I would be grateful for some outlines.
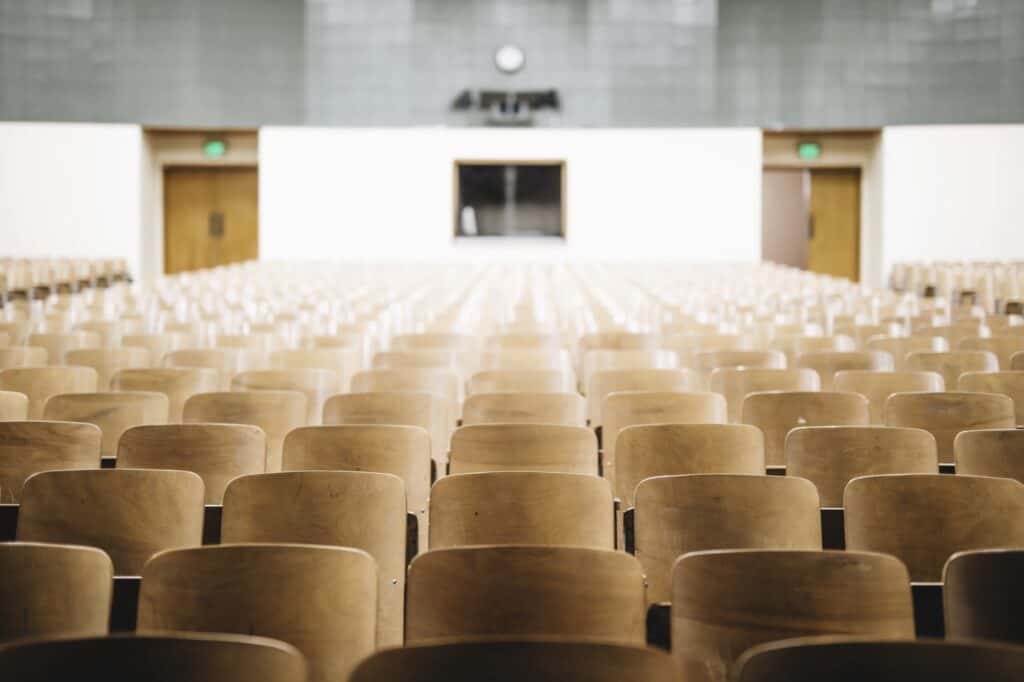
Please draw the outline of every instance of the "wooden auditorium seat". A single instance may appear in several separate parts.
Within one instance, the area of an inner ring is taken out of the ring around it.
[[[56,394],[93,392],[97,390],[97,372],[91,368],[71,366],[57,366],[53,367],[23,367],[0,370],[0,390],[17,392],[26,395],[28,399],[28,419],[43,419],[43,409],[48,399]]]
[[[116,456],[119,439],[126,430],[135,426],[167,424],[169,401],[164,394],[151,392],[134,391],[130,392],[67,393],[55,395],[47,400],[43,412],[43,419],[55,421],[68,421],[95,424],[102,431],[101,452],[104,456]]]
[[[466,399],[462,409],[462,424],[467,426],[487,424],[553,424],[582,427],[586,425],[585,402],[582,396],[576,393],[516,393],[482,393],[471,395]]]
[[[743,419],[743,406],[745,398],[752,393],[771,391],[806,392],[820,391],[820,381],[816,372],[809,369],[772,369],[732,367],[715,369],[711,374],[710,383],[711,391],[724,396],[728,409],[728,423],[741,423]]]
[[[34,474],[45,471],[100,468],[101,429],[91,424],[56,421],[0,421],[0,503],[10,504],[19,502],[24,482]]]
[[[968,372],[961,375],[958,386],[959,391],[1001,394],[1013,399],[1015,411],[1016,426],[1020,427],[1024,426],[1024,371],[1009,371],[988,371]]]
[[[145,391],[165,394],[169,402],[168,423],[179,424],[183,419],[184,405],[188,398],[199,393],[216,392],[219,388],[219,379],[217,371],[211,368],[191,367],[151,367],[140,369],[122,369],[114,373],[110,383],[110,389],[115,392],[128,391]]]
[[[878,351],[825,351],[800,354],[796,359],[794,367],[811,369],[817,372],[821,383],[821,390],[826,391],[836,390],[834,386],[835,377],[838,372],[854,370],[865,371],[892,371],[894,367],[892,356],[886,352]]]
[[[936,372],[910,371],[885,372],[853,370],[836,373],[833,389],[842,392],[855,392],[865,396],[869,402],[870,423],[876,425],[885,425],[884,411],[886,400],[895,393],[914,392],[941,392],[946,389],[941,375]]]
[[[954,553],[945,564],[942,579],[946,636],[950,639],[992,640],[1024,644],[1024,628],[1018,616],[1024,606],[1024,585],[1020,582],[1024,567],[1024,548],[1014,548],[974,550]]]
[[[490,471],[540,471],[597,475],[599,470],[597,441],[594,431],[580,426],[569,426],[557,424],[499,424],[466,425],[453,431],[449,456],[449,470],[451,474],[476,473]]]
[[[1024,430],[1009,428],[1007,429],[982,429],[961,431],[954,440],[955,469],[958,474],[1010,478],[1024,482]]]
[[[238,373],[231,380],[231,391],[297,391],[306,396],[306,415],[304,425],[316,425],[321,423],[324,403],[328,397],[338,393],[341,389],[340,379],[336,373],[330,370],[305,368],[303,369],[268,370],[254,370]]]
[[[939,373],[943,378],[944,386],[949,390],[956,390],[961,375],[970,372],[991,372],[998,371],[999,365],[997,357],[993,353],[986,351],[974,351],[960,350],[945,352],[915,352],[908,355],[907,360],[907,369],[911,371],[931,371]]]

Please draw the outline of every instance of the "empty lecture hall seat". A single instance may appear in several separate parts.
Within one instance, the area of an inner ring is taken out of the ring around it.
[[[954,462],[953,441],[958,433],[965,430],[993,428],[1013,428],[1016,424],[1015,407],[1012,399],[1003,394],[958,392],[923,393],[903,393],[892,395],[887,399],[884,412],[886,425],[921,428],[930,432],[936,439],[940,464]]]
[[[588,351],[597,349],[620,350],[647,350],[658,349],[660,341],[658,335],[645,332],[605,331],[583,334],[578,341],[581,355]]]
[[[145,562],[155,553],[170,548],[197,546],[201,543],[203,524],[203,484],[199,476],[190,472],[158,470],[53,470],[35,474],[23,486],[17,529],[18,541],[78,544],[96,547],[110,554],[116,575],[139,575]]]
[[[46,349],[49,365],[63,365],[68,364],[65,356],[68,351],[72,350],[92,348],[100,348],[102,343],[100,335],[93,332],[84,331],[80,332],[58,333],[33,333],[28,336],[27,345]]]
[[[198,340],[196,336],[192,334],[177,332],[162,332],[164,333],[138,334],[125,334],[121,340],[123,346],[144,348],[149,351],[152,367],[162,366],[165,357],[169,352],[196,346]]]
[[[599,466],[597,440],[594,432],[584,427],[553,424],[507,424],[481,424],[462,427],[453,431],[449,456],[449,470],[450,474],[474,473],[490,471],[541,471],[597,475]]]
[[[822,546],[820,507],[817,491],[809,481],[798,478],[742,474],[700,474],[694,475],[659,476],[643,480],[635,489],[635,554],[641,561],[648,581],[647,596],[649,603],[672,600],[672,570],[677,558],[690,552],[717,549],[783,549],[820,550]]]
[[[301,392],[306,398],[306,412],[305,425],[315,425],[321,423],[324,402],[329,397],[340,392],[341,388],[339,377],[335,372],[324,369],[304,369],[267,370],[252,370],[236,374],[231,381],[231,391],[285,390]]]
[[[831,352],[851,352],[856,350],[856,343],[852,337],[841,335],[819,337],[799,335],[791,336],[779,336],[773,339],[770,344],[771,349],[780,351],[785,354],[788,367],[795,367],[799,357],[808,353]]]
[[[759,429],[746,425],[704,424],[654,424],[629,426],[620,431],[616,444],[616,472],[614,493],[625,509],[634,507],[634,491],[642,481],[651,477],[694,474],[748,474],[763,475],[765,471],[764,438]]]
[[[114,373],[110,382],[110,389],[115,392],[124,391],[143,391],[161,393],[167,396],[169,402],[168,423],[177,424],[182,422],[185,401],[191,396],[199,393],[216,392],[219,388],[219,380],[217,371],[211,368],[191,367],[150,367],[138,369],[122,369]]]
[[[1024,371],[988,371],[968,372],[961,375],[958,386],[959,391],[1002,394],[1011,398],[1014,403],[1016,423],[1018,427],[1024,426]]]
[[[396,335],[392,340],[392,347],[399,350],[441,349],[455,351],[473,351],[478,349],[479,345],[478,339],[470,335],[454,333],[414,333]]]
[[[62,679],[104,680],[108,682],[180,682],[187,680],[194,682],[307,682],[306,663],[297,649],[280,641],[259,637],[205,633],[166,632],[114,636],[27,640],[0,647],[0,667],[10,679],[22,682],[46,682]]]
[[[15,347],[6,347],[0,348],[0,370],[17,367],[46,366],[48,354],[44,347],[34,346],[17,346]]]
[[[1016,480],[962,475],[908,474],[860,477],[849,482],[844,495],[846,544],[847,549],[884,552],[900,558],[909,570],[911,579],[917,582],[937,582],[941,580],[943,565],[954,553],[966,550],[1024,546],[1024,485]]]
[[[917,336],[883,337],[875,337],[867,340],[863,346],[864,350],[888,352],[893,357],[895,370],[899,371],[908,370],[907,359],[910,354],[916,352],[944,352],[950,350],[948,342],[942,336],[922,335]]]
[[[462,417],[462,424],[468,425],[512,423],[525,424],[554,424],[582,427],[586,425],[586,402],[578,393],[519,393],[486,393],[470,395],[463,404]]]
[[[118,441],[125,431],[133,426],[167,424],[169,404],[167,397],[159,392],[129,392],[65,393],[52,396],[47,401],[43,411],[43,419],[58,421],[77,421],[96,425],[102,431],[101,452],[105,457],[116,455]]]
[[[90,367],[58,366],[56,367],[28,367],[0,370],[0,390],[18,392],[26,395],[29,401],[28,408],[28,419],[41,419],[45,403],[53,395],[67,393],[84,393],[97,391],[97,372]]]
[[[566,389],[575,389],[576,383],[571,358],[565,349],[557,348],[511,348],[496,350],[484,350],[479,356],[479,367],[480,371],[515,370],[534,371],[538,370],[551,371],[559,371],[573,379],[572,384]]]
[[[0,333],[7,335],[7,344],[13,348],[21,347],[25,347],[31,327],[31,322],[24,320],[5,320],[0,322]],[[7,347],[3,350],[10,350]]]
[[[518,640],[487,640],[417,645],[377,652],[361,663],[349,677],[350,682],[478,682],[483,679],[492,682],[564,682],[568,680],[585,680],[589,682],[623,682],[627,680],[642,680],[646,682],[676,682],[678,675],[674,663],[667,653],[651,648],[591,642],[533,639]]]
[[[895,368],[891,354],[880,351],[825,351],[800,354],[795,361],[794,367],[811,369],[817,372],[821,383],[821,390],[826,391],[836,390],[834,386],[835,375],[841,371],[857,370],[866,371],[891,371]]]
[[[775,350],[763,350],[745,349],[741,350],[707,351],[698,353],[694,357],[693,366],[704,389],[711,388],[711,375],[715,370],[731,368],[760,369],[787,369],[785,353]]]
[[[253,358],[243,349],[186,348],[172,351],[164,355],[163,366],[168,367],[188,367],[209,368],[217,371],[220,389],[224,391],[230,390],[231,381],[235,374],[252,368]]]
[[[993,353],[986,351],[973,351],[959,350],[946,352],[914,352],[907,356],[907,369],[913,371],[933,371],[942,375],[945,387],[949,390],[956,390],[961,375],[970,372],[994,372],[999,370],[998,360]]]
[[[961,431],[954,440],[954,456],[957,474],[1011,478],[1024,483],[1024,430],[1010,428],[1008,429],[985,429]]]
[[[105,635],[108,631],[113,585],[113,563],[104,552],[94,548],[73,545],[16,542],[0,544],[0,634],[0,644],[16,639],[36,637]],[[10,668],[0,663],[6,679],[21,679],[10,676]]]
[[[270,353],[270,367],[276,369],[319,369],[332,371],[336,374],[338,382],[338,391],[343,391],[348,389],[351,378],[360,368],[358,358],[351,349],[337,348],[300,348],[296,349],[281,349]]]
[[[1012,369],[1012,359],[1015,354],[1024,351],[1024,335],[999,335],[990,337],[973,337],[962,340],[960,344],[960,349],[992,352],[997,356],[999,363],[999,369]]]
[[[888,639],[844,637],[819,637],[785,641],[757,646],[746,652],[738,663],[734,682],[864,682],[868,680],[883,682],[960,682],[964,680],[984,680],[988,682],[1011,682],[1024,677],[1024,648],[993,642],[960,642],[936,640]]]
[[[925,430],[912,428],[873,426],[808,426],[791,429],[785,441],[786,475],[808,479],[817,487],[822,507],[842,507],[844,490],[849,481],[860,476],[913,473],[938,474],[938,459],[935,438]]]
[[[816,371],[808,369],[783,369],[731,367],[714,369],[711,373],[710,382],[710,390],[723,396],[726,400],[729,423],[741,423],[743,418],[743,406],[745,398],[752,393],[770,391],[808,392],[820,390],[820,381]]]
[[[1024,370],[1024,351],[1015,353],[1011,357],[1011,361],[1008,370]]]
[[[67,364],[72,365],[91,367],[97,371],[97,387],[99,391],[111,391],[111,379],[118,370],[130,368],[134,369],[150,367],[150,354],[147,349],[135,347],[124,347],[112,348],[106,347],[97,349],[82,349],[68,351],[65,356]]]
[[[559,393],[575,391],[575,383],[566,372],[556,369],[493,369],[475,372],[469,379],[467,393],[471,396],[477,394],[500,393]]]
[[[533,546],[480,546],[434,550],[417,556],[409,566],[406,620],[406,643],[412,645],[484,637],[556,637],[642,646],[645,642],[645,606],[643,570],[635,557],[620,551],[575,547]]]
[[[1024,605],[1024,584],[1020,581],[1024,567],[1024,547],[1006,549],[975,550],[956,553],[946,563],[943,573],[943,595],[946,635],[950,639],[994,640],[1024,644],[1024,627],[1019,616]]]
[[[225,488],[232,479],[244,475],[266,472],[267,450],[265,435],[259,427],[245,424],[202,423],[136,426],[128,429],[121,435],[117,450],[117,469],[162,469],[190,471],[200,476],[204,484],[204,503],[210,505],[221,504]]]
[[[359,372],[352,379],[352,393],[409,391],[429,393],[447,401],[450,411],[449,418],[453,421],[457,418],[461,399],[460,382],[458,374],[452,369],[421,368],[399,368],[397,369],[376,369]]]
[[[0,421],[0,503],[10,504],[19,502],[24,481],[36,473],[55,470],[100,468],[101,429],[92,424],[52,421]]]
[[[88,320],[74,324],[73,331],[80,332],[92,332],[100,336],[100,348],[115,348],[121,346],[121,325],[120,321],[104,320]]]
[[[756,644],[802,636],[842,634],[912,638],[915,630],[910,585],[906,567],[896,558],[881,554],[847,551],[755,550],[715,550],[687,554],[677,560],[672,573],[671,650],[687,682],[726,682],[740,654]]]
[[[558,334],[538,332],[506,332],[487,336],[483,339],[482,348],[489,350],[523,350],[536,349],[561,350],[563,345],[562,340]]]
[[[745,335],[735,334],[726,334],[715,332],[702,333],[689,331],[681,332],[664,332],[660,344],[663,348],[676,352],[679,359],[679,366],[685,368],[694,368],[696,355],[703,352],[750,350],[753,344],[752,340]]]
[[[163,551],[148,562],[143,570],[138,609],[138,631],[184,631],[233,633],[276,638],[295,646],[306,658],[310,682],[344,680],[354,666],[375,649],[377,602],[377,570],[374,560],[362,550],[316,545],[274,544],[240,544]]]
[[[885,425],[884,409],[887,398],[895,393],[912,392],[942,392],[946,388],[941,375],[937,372],[915,371],[901,371],[887,372],[853,370],[836,373],[833,389],[837,391],[859,393],[867,398],[869,402],[870,423],[876,425]]]
[[[632,391],[684,392],[702,390],[692,371],[676,369],[627,369],[599,371],[592,374],[586,398],[587,408],[587,416],[592,427],[604,424],[601,409],[604,399],[613,392]]]
[[[556,545],[614,549],[615,545],[614,507],[610,484],[605,480],[591,475],[529,471],[462,474],[445,477],[433,485],[429,501],[430,515],[429,549],[434,549],[474,545]]]
[[[581,362],[582,370],[581,374],[583,393],[590,394],[593,377],[599,372],[621,370],[662,369],[673,369],[678,367],[678,356],[672,351],[657,349],[614,350],[602,348],[587,351],[583,356]]]
[[[267,472],[280,472],[283,441],[289,431],[306,424],[306,397],[302,392],[287,390],[248,391],[204,393],[191,396],[185,403],[183,417],[184,423],[219,423],[250,424],[260,427],[266,436],[267,448]]]
[[[29,415],[29,400],[28,396],[22,393],[14,391],[0,391],[0,422],[26,420]]]
[[[406,561],[406,507],[405,488],[401,479],[391,474],[347,471],[290,471],[280,473],[242,476],[232,481],[225,492],[221,532],[221,543],[286,543],[328,545],[357,548],[366,552],[376,561],[378,576],[377,645],[396,646],[402,644]]]

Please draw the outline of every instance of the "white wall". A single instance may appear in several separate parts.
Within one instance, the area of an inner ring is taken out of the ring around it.
[[[903,261],[1024,259],[1024,125],[1011,126],[969,126],[893,127],[884,129],[882,146],[883,218],[883,252],[887,274],[893,262]]]
[[[0,123],[0,253],[7,256],[117,258],[126,258],[133,273],[138,273],[140,258],[140,193],[142,132],[139,126],[116,125]]]
[[[588,256],[727,261],[754,261],[760,258],[760,208],[761,134],[755,129],[602,130],[412,129],[340,129],[267,127],[260,131],[260,253],[263,258],[455,257],[524,251],[453,242],[453,165],[456,159],[565,159],[567,163],[566,245],[527,248],[530,256],[558,253]]]

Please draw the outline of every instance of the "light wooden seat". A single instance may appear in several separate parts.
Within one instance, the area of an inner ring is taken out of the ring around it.
[[[28,336],[27,345],[45,348],[50,365],[62,365],[67,364],[65,356],[68,351],[72,350],[92,348],[101,348],[102,340],[99,334],[87,331],[60,333],[33,333]]]
[[[938,474],[938,460],[935,439],[930,433],[921,429],[872,426],[809,426],[792,429],[785,440],[785,461],[787,475],[808,479],[817,487],[822,507],[842,507],[844,490],[849,481],[860,476],[887,474],[918,473]]]
[[[585,410],[586,404],[582,396],[576,393],[489,393],[470,395],[463,405],[462,423],[468,426],[482,424],[515,423],[522,424],[556,424],[568,426],[586,426]]]
[[[741,653],[757,644],[801,636],[843,634],[913,638],[914,622],[909,580],[906,567],[894,557],[879,554],[845,551],[753,550],[714,550],[687,554],[677,560],[673,572],[673,595],[671,615],[671,641],[688,644],[673,647],[673,654],[687,682],[726,682]]]
[[[722,368],[712,371],[710,381],[711,391],[723,395],[726,400],[728,423],[741,423],[743,419],[743,402],[749,394],[768,391],[811,392],[820,390],[820,381],[816,371],[808,369],[771,369]]]
[[[99,549],[69,545],[25,543],[0,543],[0,633],[0,642],[29,637],[65,635],[103,635],[107,633],[112,598],[113,566],[109,557]],[[5,678],[13,680],[10,669],[0,662]]]
[[[1016,371],[991,371],[967,372],[961,375],[958,387],[959,391],[1002,394],[1012,399],[1014,403],[1016,426],[1024,426],[1024,371]]]
[[[490,682],[565,682],[569,680],[585,680],[589,682],[622,682],[626,680],[641,680],[645,682],[676,682],[678,675],[674,663],[668,654],[652,648],[599,643],[533,639],[529,640],[518,639],[513,641],[468,641],[413,646],[377,652],[361,663],[349,678],[350,682],[477,682],[483,680]]]
[[[231,383],[231,391],[255,391],[270,390],[297,391],[306,396],[306,412],[305,425],[316,425],[321,423],[324,403],[328,397],[340,392],[340,381],[336,373],[323,369],[290,369],[286,370],[256,370],[244,372],[235,375]]]
[[[728,351],[710,351],[698,353],[694,356],[694,368],[698,373],[699,378],[705,388],[710,387],[711,376],[714,371],[720,369],[738,368],[755,369],[783,369],[787,367],[785,354],[780,351],[772,350],[730,350]]]
[[[460,428],[453,432],[449,457],[450,474],[477,473],[491,471],[538,471],[598,475],[598,449],[596,436],[593,431],[584,427],[553,424],[479,424]]]
[[[996,428],[1013,428],[1016,423],[1015,410],[1013,400],[1003,394],[957,392],[923,393],[901,393],[890,396],[886,402],[885,411],[886,424],[890,426],[901,426],[921,428],[930,432],[936,440],[940,463],[953,463],[953,441],[958,433],[966,430]]]
[[[165,356],[170,352],[196,346],[198,342],[197,336],[189,333],[173,332],[150,334],[127,334],[123,336],[121,342],[123,346],[139,347],[147,349],[150,354],[150,360],[154,366],[162,366]]]
[[[189,470],[202,478],[205,491],[205,504],[216,505],[222,503],[224,491],[230,481],[238,476],[265,472],[267,455],[266,438],[261,429],[255,426],[242,424],[191,423],[131,427],[122,434],[117,447],[117,468]]]
[[[123,369],[116,372],[111,379],[110,388],[114,391],[141,391],[161,393],[167,396],[169,403],[168,422],[174,424],[182,423],[184,404],[189,397],[199,393],[214,392],[219,389],[219,380],[217,371],[211,368],[189,367],[168,368],[164,367],[152,367],[143,369]]]
[[[33,475],[24,483],[17,527],[18,541],[79,544],[102,549],[110,556],[117,575],[139,575],[144,563],[155,553],[168,548],[197,546],[201,543],[203,523],[203,482],[197,475],[186,471],[101,469],[88,470],[48,471]]]
[[[893,357],[895,370],[900,371],[908,370],[907,361],[907,355],[916,352],[946,352],[950,349],[946,339],[941,336],[920,335],[918,336],[896,337],[875,337],[868,340],[864,343],[864,350],[882,351],[887,352]]]
[[[252,391],[226,392],[197,394],[188,398],[184,406],[183,419],[185,423],[205,422],[210,423],[250,424],[261,427],[266,437],[267,449],[266,472],[281,471],[282,448],[284,438],[291,429],[306,425],[306,397],[298,391],[276,390]]]
[[[766,465],[771,466],[785,465],[785,447],[786,437],[792,429],[804,426],[846,426],[867,425],[869,421],[868,401],[863,395],[850,392],[795,392],[784,391],[751,393],[744,399],[742,409],[742,422],[760,428],[764,435]]]
[[[752,341],[747,335],[714,333],[699,333],[685,332],[683,333],[668,333],[664,335],[660,343],[661,347],[676,352],[679,358],[679,367],[690,368],[695,367],[696,354],[705,352],[751,350]]]
[[[29,416],[29,397],[23,393],[12,391],[0,391],[0,422],[26,420]]]
[[[107,682],[183,682],[306,682],[306,666],[302,656],[293,646],[267,638],[205,633],[200,634],[173,633],[121,634],[104,637],[44,639],[22,641],[0,648],[0,666],[11,679],[21,682],[48,682],[73,679],[100,680]]]
[[[619,432],[615,449],[616,457],[615,494],[625,508],[634,507],[634,491],[640,482],[650,477],[692,474],[746,474],[761,475],[765,474],[764,440],[760,429],[746,425],[705,424],[655,424],[625,427]]]
[[[1024,370],[1024,352],[1017,352],[1012,355],[1009,370],[1015,371]]]
[[[854,339],[848,336],[840,334],[833,336],[808,336],[800,335],[775,337],[770,344],[772,350],[779,350],[785,354],[788,367],[794,367],[797,360],[800,356],[810,353],[831,352],[851,352],[856,350],[856,343]]]
[[[1024,644],[1024,629],[1019,618],[1024,602],[1024,584],[1020,583],[1024,571],[1024,549],[1019,548],[980,550],[955,553],[946,563],[943,572],[943,596],[946,636],[951,639],[994,640]]]
[[[148,349],[136,347],[122,347],[118,348],[82,349],[68,351],[65,355],[67,364],[91,367],[96,370],[98,375],[97,384],[98,390],[102,392],[111,390],[111,379],[118,370],[130,368],[145,368],[150,366],[150,355]]]
[[[353,375],[360,367],[359,354],[357,350],[349,348],[316,348],[304,349],[286,349],[275,351],[270,354],[270,363],[272,368],[279,369],[319,369],[330,370],[337,375],[339,384],[338,391],[347,391]]]
[[[556,334],[524,332],[510,332],[508,333],[494,334],[486,337],[483,342],[483,348],[503,350],[528,349],[553,349],[560,350],[562,345],[560,337]]]
[[[846,545],[848,549],[884,552],[900,558],[907,565],[912,581],[941,581],[942,567],[952,554],[964,550],[1024,546],[1024,485],[1015,480],[961,475],[917,474],[860,477],[849,482],[844,495]]]
[[[601,372],[620,370],[673,369],[678,368],[678,356],[672,351],[657,349],[644,349],[622,350],[598,349],[587,351],[582,358],[582,381],[581,386],[584,394],[589,394],[591,390],[591,385],[594,375]]]
[[[165,424],[168,417],[168,399],[164,394],[150,392],[135,391],[112,393],[68,393],[52,396],[46,403],[43,414],[45,420],[82,422],[96,425],[102,431],[101,454],[109,456],[115,455],[121,435],[128,429],[135,426]]]
[[[367,552],[376,561],[378,578],[377,646],[398,646],[402,644],[406,563],[406,501],[404,484],[400,478],[391,474],[347,471],[290,471],[281,473],[242,476],[232,481],[225,492],[221,536],[221,543],[292,543],[353,547]]]
[[[430,393],[448,401],[450,413],[449,417],[454,423],[460,403],[459,376],[454,370],[414,368],[404,368],[400,369],[378,369],[359,372],[352,379],[352,393],[375,392],[397,392],[401,391]]]
[[[0,348],[0,370],[17,367],[46,366],[48,361],[48,354],[46,348],[38,346],[17,346]]]
[[[101,429],[91,424],[50,421],[8,421],[0,423],[0,503],[18,503],[25,480],[35,473],[54,470],[100,468]]]
[[[419,528],[419,546],[425,548],[427,544],[427,503],[431,482],[430,434],[423,427],[395,425],[364,425],[350,424],[298,428],[291,431],[284,439],[282,471],[315,470],[368,471],[397,475],[404,483],[408,512],[416,515]]]
[[[647,594],[648,603],[672,600],[672,569],[677,558],[689,552],[717,549],[782,549],[821,550],[822,539],[819,497],[812,483],[803,479],[760,475],[725,474],[660,476],[643,480],[635,489],[635,553],[644,568],[648,583]]]
[[[484,370],[558,370],[574,377],[571,359],[566,350],[558,348],[545,349],[537,348],[535,349],[510,349],[486,351],[482,352],[479,357],[479,369]],[[576,385],[574,380],[570,388],[575,389]]]
[[[603,424],[602,405],[605,398],[612,393],[626,391],[685,392],[701,390],[694,373],[688,370],[672,369],[628,369],[599,371],[592,374],[586,398],[587,408],[587,416],[592,426],[599,426]]]
[[[1012,358],[1016,353],[1024,352],[1024,336],[1007,334],[984,338],[980,337],[971,337],[960,341],[960,350],[986,351],[994,353],[998,357],[1000,369],[1012,369]]]
[[[26,318],[21,320],[10,320],[0,321],[0,333],[6,334],[8,338],[7,343],[14,347],[24,346],[26,344],[32,325]]]
[[[835,374],[841,371],[857,370],[870,371],[893,371],[894,363],[891,355],[882,351],[851,351],[849,352],[822,352],[804,353],[796,359],[795,367],[812,369],[817,372],[821,383],[821,390],[826,391],[836,390],[834,386]]]
[[[324,425],[393,425],[416,426],[424,429],[431,435],[431,455],[441,473],[448,459],[449,407],[448,401],[428,393],[406,392],[374,392],[331,396],[324,404]]]
[[[262,333],[250,333],[246,334],[218,334],[216,337],[216,348],[241,349],[260,352],[261,353],[269,353],[278,349],[280,342],[274,334]]]
[[[444,349],[464,351],[471,351],[477,349],[478,341],[475,337],[463,334],[451,333],[415,333],[411,334],[399,334],[392,339],[392,348],[400,350],[436,349]]]
[[[138,609],[138,631],[161,630],[237,633],[272,637],[293,645],[306,657],[310,682],[344,680],[355,664],[374,650],[377,607],[377,572],[374,560],[362,550],[318,545],[246,544],[213,546],[163,552],[151,559],[144,569]]]
[[[468,394],[507,393],[519,392],[526,393],[559,393],[575,391],[575,383],[569,375],[560,370],[502,369],[504,370],[488,370],[477,372],[470,377],[468,387]]]
[[[57,394],[94,392],[97,388],[97,374],[94,369],[86,367],[60,366],[56,367],[28,367],[0,370],[0,390],[22,393],[28,398],[28,419],[42,419],[44,406],[50,397]]]
[[[258,369],[254,365],[260,365],[259,357],[243,349],[221,348],[216,349],[206,348],[199,349],[179,349],[166,354],[163,360],[164,367],[194,367],[215,369],[218,373],[220,389],[224,391],[230,390],[231,380],[235,374],[252,369]]]
[[[970,372],[989,372],[998,371],[998,361],[995,355],[987,351],[969,351],[961,350],[937,353],[933,352],[915,352],[907,355],[907,369],[913,371],[933,371],[942,375],[945,387],[951,390],[955,390],[961,375]]]
[[[869,402],[870,424],[885,425],[884,407],[887,399],[893,394],[908,392],[941,392],[946,389],[941,375],[936,372],[910,371],[884,372],[850,370],[837,373],[834,380],[833,390],[844,392],[855,392],[865,396]]]
[[[1012,682],[1024,676],[1024,648],[993,642],[959,642],[936,640],[889,640],[843,637],[822,637],[791,640],[754,647],[741,657],[734,682],[833,682],[961,682],[965,680],[985,680],[989,682]]]
[[[555,637],[643,646],[645,642],[645,607],[643,570],[635,557],[619,551],[575,547],[493,546],[437,549],[415,557],[409,568],[407,599],[406,643],[410,645],[480,637]]]
[[[985,429],[961,431],[954,439],[954,449],[955,469],[958,474],[1011,478],[1024,483],[1024,430],[1011,429]]]
[[[407,368],[446,369],[459,370],[460,366],[454,350],[444,349],[418,349],[416,350],[398,350],[378,352],[373,357],[371,365],[373,369],[403,369]]]
[[[581,354],[587,351],[597,349],[622,350],[645,349],[657,349],[659,342],[658,335],[644,332],[605,331],[583,334],[579,339],[579,346]]]
[[[607,481],[590,475],[528,471],[456,474],[439,480],[431,489],[429,549],[476,545],[557,545],[614,549],[615,545],[614,510],[611,488]]]
[[[722,424],[726,422],[727,407],[724,397],[715,393],[636,392],[615,392],[606,397],[602,409],[604,424],[602,428],[604,475],[615,485],[616,452],[618,437],[622,430],[629,426],[652,424]]]

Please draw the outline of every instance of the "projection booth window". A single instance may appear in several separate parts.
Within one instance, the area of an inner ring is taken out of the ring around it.
[[[564,238],[564,188],[565,162],[498,162],[456,161],[456,178],[455,235],[459,237],[545,237]]]

